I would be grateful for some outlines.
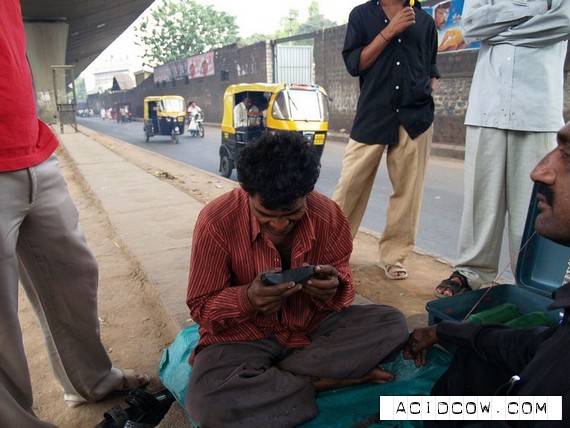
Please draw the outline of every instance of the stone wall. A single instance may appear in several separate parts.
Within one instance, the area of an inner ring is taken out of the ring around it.
[[[346,25],[323,30],[316,33],[314,50],[315,64],[315,82],[325,88],[332,99],[330,106],[330,128],[337,130],[347,131],[351,128],[359,93],[358,78],[352,76],[347,72],[342,55]]]
[[[222,118],[222,99],[225,88],[232,83],[273,82],[273,58],[271,40],[248,46],[232,45],[214,51],[215,74],[211,76],[155,84],[152,76],[131,91],[107,95],[89,96],[89,105],[98,112],[103,104],[108,108],[116,101],[130,101],[135,117],[142,117],[142,106],[144,97],[150,95],[181,95],[187,100],[194,100],[204,109],[207,122],[220,123]],[[341,55],[347,25],[343,25],[319,31],[314,34],[314,62],[315,82],[325,88],[332,100],[330,104],[330,130],[348,132],[351,127],[359,93],[358,78],[348,75]],[[439,54],[438,65],[442,75],[435,95],[436,113],[434,136],[434,143],[456,145],[464,145],[465,130],[463,123],[474,66],[476,61],[477,51],[450,52]],[[566,120],[570,120],[570,60],[567,54],[565,69],[565,98],[564,111]]]
[[[88,96],[88,105],[96,111],[100,111],[101,107],[110,108],[116,102],[130,102],[134,117],[143,118],[143,104],[145,96],[166,95],[181,95],[188,101],[193,100],[203,109],[207,122],[221,122],[223,93],[228,85],[236,83],[244,83],[265,82],[273,80],[270,41],[266,41],[247,46],[231,45],[214,51],[214,59],[215,75],[200,77],[192,79],[178,79],[165,82],[155,83],[152,75],[135,88],[129,91],[92,95]]]

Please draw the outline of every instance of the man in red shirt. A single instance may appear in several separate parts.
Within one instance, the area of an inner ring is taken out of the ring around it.
[[[355,293],[349,260],[352,250],[352,238],[348,222],[336,203],[313,190],[320,171],[319,156],[297,133],[286,132],[274,134],[266,133],[241,151],[236,162],[240,187],[210,202],[201,212],[194,228],[187,299],[192,318],[200,325],[200,339],[190,359],[193,366],[185,406],[198,426],[218,427],[233,426],[296,426],[316,417],[315,395],[320,390],[370,382],[381,383],[394,380],[393,374],[379,368],[378,364],[395,356],[408,337],[407,323],[401,312],[389,306],[373,305],[352,305]],[[306,264],[316,266],[313,277],[301,283],[290,281],[268,286],[262,279],[262,273],[301,267]]]
[[[112,391],[148,385],[148,376],[125,372],[113,367],[100,339],[97,307],[98,266],[86,242],[78,220],[78,213],[68,192],[54,153],[59,141],[49,128],[37,118],[32,78],[26,58],[26,42],[19,0],[3,0],[0,4],[0,95],[4,100],[0,104],[0,344],[0,427],[55,427],[49,423],[41,421],[34,415],[32,390],[18,317],[18,282],[21,282],[38,317],[48,345],[48,353],[55,375],[63,388],[65,401],[72,406],[88,401],[97,401]]]

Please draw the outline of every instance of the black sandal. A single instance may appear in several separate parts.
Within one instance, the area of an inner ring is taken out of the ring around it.
[[[125,400],[129,405],[126,409],[120,406],[116,406],[104,413],[104,420],[98,424],[95,428],[123,428],[128,426],[134,428],[153,427],[159,424],[166,414],[175,400],[175,398],[169,390],[164,389],[153,394],[139,388],[131,390]]]
[[[114,407],[105,412],[103,421],[97,424],[95,428],[123,428],[126,422],[130,420],[138,420],[144,416],[144,409],[137,407],[130,407],[125,409],[120,406],[114,406]]]
[[[471,291],[473,290],[469,285],[466,277],[457,271],[454,271],[449,278],[442,281],[436,288],[434,295],[439,298],[451,297],[464,292]],[[450,296],[436,290],[441,287],[451,291],[452,295]],[[460,284],[456,281],[452,280],[455,278],[459,279],[461,283]]]

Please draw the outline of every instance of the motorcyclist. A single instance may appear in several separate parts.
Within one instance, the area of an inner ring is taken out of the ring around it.
[[[190,101],[188,105],[187,112],[188,119],[190,125],[196,125],[192,123],[196,119],[196,115],[199,114],[203,119],[203,113],[201,108],[197,105],[195,101]]]
[[[187,109],[188,121],[188,130],[191,136],[197,136],[204,137],[204,132],[203,121],[204,119],[202,109],[197,105],[195,101],[190,101]]]

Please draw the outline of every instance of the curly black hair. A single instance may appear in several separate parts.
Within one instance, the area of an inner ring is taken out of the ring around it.
[[[303,139],[301,135],[294,132],[283,131],[274,133],[265,132],[255,141],[247,145],[239,154],[236,159],[236,165],[238,181],[243,189],[251,196],[258,194],[265,208],[272,210],[286,210],[299,198],[307,195],[314,187],[320,172],[320,159],[315,149]]]

